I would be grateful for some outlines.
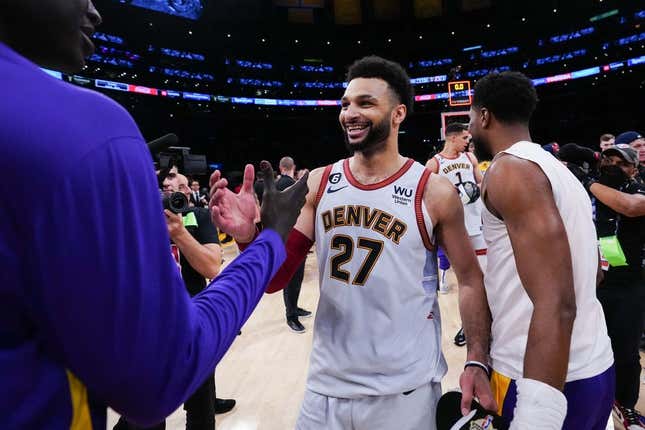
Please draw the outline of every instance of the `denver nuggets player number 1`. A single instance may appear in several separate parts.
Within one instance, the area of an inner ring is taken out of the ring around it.
[[[398,64],[376,57],[367,57],[351,65],[339,119],[351,157],[311,172],[307,200],[298,221],[287,242],[287,260],[266,290],[272,292],[282,289],[315,241],[320,271],[320,299],[316,319],[307,388],[296,427],[301,430],[337,429],[396,428],[400,430],[434,429],[436,405],[441,394],[440,382],[447,369],[440,347],[440,317],[436,297],[437,273],[435,247],[439,241],[454,262],[463,302],[486,313],[487,302],[473,303],[472,297],[482,297],[483,277],[465,228],[462,205],[451,183],[398,153],[398,130],[412,106],[413,94],[408,75]],[[494,400],[490,396],[479,400],[488,408],[495,408]]]
[[[447,126],[445,132],[445,145],[442,151],[426,162],[426,167],[431,171],[447,178],[457,189],[461,200],[464,206],[464,216],[467,230],[472,244],[476,252],[482,271],[486,270],[486,245],[482,233],[482,206],[479,187],[482,181],[482,174],[478,167],[478,162],[475,156],[467,150],[471,137],[466,124],[454,123]]]

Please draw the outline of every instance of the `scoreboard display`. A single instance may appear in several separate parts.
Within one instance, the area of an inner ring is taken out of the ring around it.
[[[449,106],[470,106],[472,103],[471,81],[453,81],[448,83],[449,101]]]

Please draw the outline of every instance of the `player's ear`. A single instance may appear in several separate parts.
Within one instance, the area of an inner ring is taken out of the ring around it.
[[[403,104],[399,104],[393,109],[392,114],[392,120],[395,125],[400,125],[405,119],[407,115],[407,107]]]
[[[482,128],[485,129],[489,127],[491,122],[491,113],[488,109],[483,107],[480,111],[480,119]]]

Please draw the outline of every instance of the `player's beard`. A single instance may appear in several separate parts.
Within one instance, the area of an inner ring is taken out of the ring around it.
[[[490,143],[484,138],[480,137],[476,137],[473,134],[474,151],[475,155],[479,161],[490,161],[493,159],[494,155],[491,148]]]
[[[363,140],[357,143],[350,143],[349,140],[347,131],[345,128],[343,131],[346,147],[351,154],[358,152],[366,154],[374,154],[385,148],[387,139],[391,131],[391,125],[389,121],[389,116],[386,116],[381,122],[377,123],[372,122],[368,134],[363,139]]]

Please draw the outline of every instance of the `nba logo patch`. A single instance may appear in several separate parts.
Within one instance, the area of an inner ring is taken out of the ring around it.
[[[495,430],[495,429],[492,425],[493,421],[493,417],[489,415],[484,418],[477,420],[474,421],[470,423],[470,430]]]

